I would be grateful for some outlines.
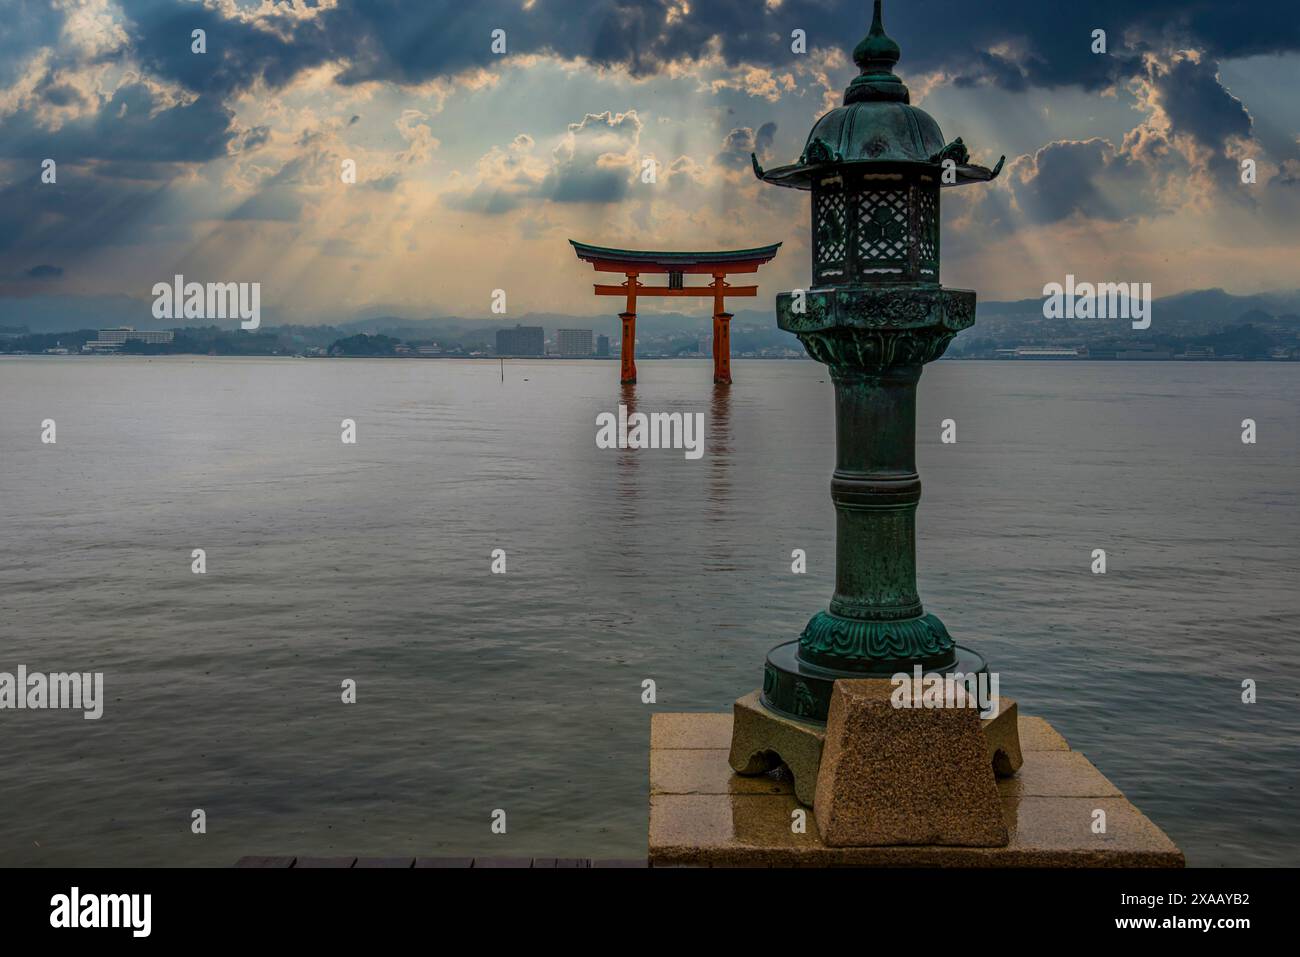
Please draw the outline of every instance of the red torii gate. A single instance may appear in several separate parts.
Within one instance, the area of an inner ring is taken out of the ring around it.
[[[619,314],[622,321],[621,359],[621,383],[636,383],[635,352],[636,301],[638,296],[667,296],[712,297],[714,301],[713,335],[714,383],[731,384],[729,324],[733,314],[725,311],[725,296],[755,297],[758,286],[732,286],[725,281],[731,273],[753,273],[774,257],[781,243],[750,249],[713,252],[678,252],[617,249],[593,246],[570,240],[579,259],[590,262],[596,272],[625,273],[626,281],[619,285],[594,284],[596,296],[626,296],[626,309]],[[638,280],[640,274],[667,273],[668,286],[645,286]],[[712,275],[713,281],[705,286],[685,286],[682,278],[688,273]]]

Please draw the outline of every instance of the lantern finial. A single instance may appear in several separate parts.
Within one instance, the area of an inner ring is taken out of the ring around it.
[[[900,58],[901,50],[897,43],[885,33],[882,20],[882,0],[875,0],[873,20],[867,36],[858,44],[853,53],[854,62],[864,74],[871,72],[889,73]]]
[[[885,33],[882,21],[882,0],[875,0],[873,20],[867,36],[854,48],[853,59],[861,72],[846,91],[845,104],[865,100],[909,102],[910,98],[907,88],[893,72],[893,66],[900,60],[901,52],[899,45]]]

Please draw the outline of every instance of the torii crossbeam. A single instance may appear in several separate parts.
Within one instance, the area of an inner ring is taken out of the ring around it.
[[[617,249],[593,246],[570,240],[579,259],[590,262],[596,272],[624,273],[626,280],[623,284],[594,284],[595,295],[626,297],[626,309],[619,314],[622,321],[621,359],[621,383],[636,382],[635,348],[636,303],[638,296],[712,297],[714,301],[713,331],[714,383],[731,384],[729,322],[733,315],[725,310],[725,297],[755,297],[758,286],[731,286],[725,278],[732,273],[754,273],[776,255],[781,243],[743,250],[708,252],[678,252]],[[639,281],[641,274],[663,273],[668,275],[668,286],[646,286]],[[684,285],[684,274],[712,275],[714,281],[704,286]]]

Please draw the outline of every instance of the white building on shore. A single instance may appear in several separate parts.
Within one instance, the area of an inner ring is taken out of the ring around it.
[[[124,326],[98,330],[98,339],[85,342],[83,351],[103,352],[119,350],[128,341],[138,341],[157,344],[170,343],[175,338],[172,330],[136,330],[132,327]]]
[[[587,357],[593,355],[593,331],[588,329],[559,329],[556,333],[556,341],[558,354],[563,357]]]

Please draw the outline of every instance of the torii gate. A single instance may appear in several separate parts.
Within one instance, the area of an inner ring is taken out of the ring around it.
[[[750,249],[714,252],[680,252],[629,250],[593,246],[570,240],[579,259],[590,262],[596,272],[624,273],[627,281],[618,285],[594,284],[596,296],[626,296],[626,309],[619,314],[622,321],[621,359],[621,383],[636,383],[635,349],[636,300],[638,296],[671,296],[712,297],[714,301],[713,331],[714,383],[731,384],[729,322],[733,315],[725,310],[725,297],[730,296],[755,297],[758,286],[731,286],[726,281],[727,274],[755,272],[774,257],[781,243]],[[668,286],[645,286],[637,278],[646,273],[668,273]],[[685,273],[710,274],[714,281],[706,286],[685,286],[683,280]]]

